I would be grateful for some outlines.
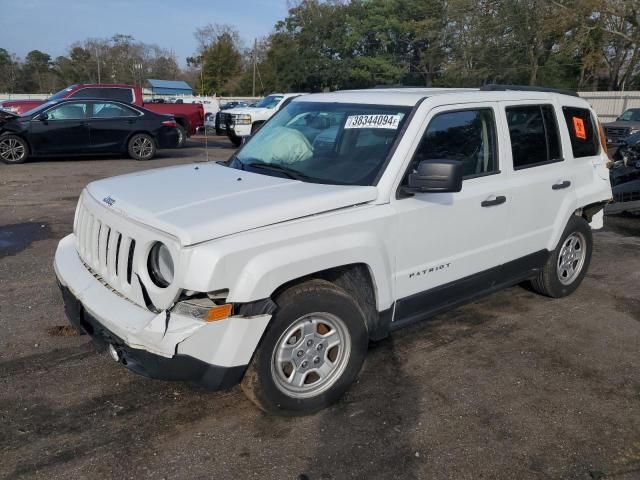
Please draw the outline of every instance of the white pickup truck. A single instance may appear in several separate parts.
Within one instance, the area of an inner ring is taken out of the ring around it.
[[[370,339],[381,339],[393,330],[526,280],[541,294],[558,298],[574,292],[586,274],[592,252],[592,230],[602,227],[604,205],[611,197],[605,147],[596,115],[586,102],[577,97],[552,92],[515,91],[496,86],[491,90],[383,89],[305,95],[291,101],[227,162],[169,167],[89,183],[80,196],[72,233],[60,241],[54,262],[69,319],[74,326],[108,348],[113,358],[132,370],[150,377],[195,382],[217,390],[240,382],[248,397],[268,413],[302,414],[317,411],[339,398],[360,372]]]
[[[235,146],[240,146],[246,138],[255,133],[263,124],[292,99],[305,94],[301,93],[288,93],[286,94],[272,94],[265,97],[253,106],[239,107],[220,112],[219,127],[222,131],[225,131],[228,137]]]

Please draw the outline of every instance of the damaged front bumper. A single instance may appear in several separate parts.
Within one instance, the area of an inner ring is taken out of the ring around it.
[[[154,313],[132,302],[108,288],[88,271],[76,253],[74,235],[69,235],[60,241],[55,256],[54,266],[65,302],[65,309],[70,321],[79,332],[89,334],[100,344],[111,344],[119,354],[119,361],[133,371],[152,378],[192,381],[212,389],[227,388],[240,380],[272,315],[233,316],[221,321],[207,323],[201,320],[165,311]]]

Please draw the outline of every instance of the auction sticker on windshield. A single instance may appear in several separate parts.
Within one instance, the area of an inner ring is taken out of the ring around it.
[[[402,114],[389,115],[387,114],[371,114],[367,115],[354,115],[347,117],[344,129],[372,128],[397,129],[402,118]]]

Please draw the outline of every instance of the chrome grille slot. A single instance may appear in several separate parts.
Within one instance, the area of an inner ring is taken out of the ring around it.
[[[80,198],[74,222],[77,252],[85,267],[108,288],[143,308],[148,308],[148,297],[145,301],[145,294],[154,298],[154,305],[158,306],[163,302],[167,305],[172,302],[177,292],[167,289],[161,292],[143,293],[142,281],[146,279],[146,246],[158,240],[158,233],[138,224],[120,213],[111,206],[106,206],[84,191]],[[141,282],[137,281],[140,273]]]
[[[127,282],[129,285],[131,284],[132,272],[133,261],[136,243],[135,240],[131,240],[131,242],[128,255],[127,268]]]

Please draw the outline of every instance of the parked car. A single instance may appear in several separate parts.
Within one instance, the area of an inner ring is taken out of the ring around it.
[[[240,383],[250,399],[267,412],[299,415],[319,410],[339,398],[359,374],[370,340],[379,340],[396,329],[527,280],[538,293],[555,298],[571,294],[585,277],[592,254],[592,230],[603,227],[603,207],[611,196],[606,148],[599,134],[597,117],[587,102],[578,97],[539,91],[466,91],[427,89],[377,89],[306,95],[293,99],[224,164],[172,167],[91,182],[81,194],[72,233],[60,241],[53,261],[71,324],[107,346],[113,358],[130,369],[150,377],[192,381],[216,390]],[[516,119],[518,128],[509,132],[510,119]]]
[[[47,101],[69,98],[80,99],[91,98],[115,100],[132,104],[139,107],[143,107],[158,114],[167,114],[173,116],[178,125],[179,141],[178,146],[182,147],[185,143],[188,136],[195,134],[198,128],[203,125],[204,117],[204,109],[202,105],[198,104],[144,102],[141,89],[137,86],[114,84],[77,84],[66,88],[53,95],[46,100],[15,100],[0,102],[0,108],[19,115],[26,112]]]
[[[640,132],[640,108],[633,108],[625,110],[614,122],[607,123],[603,125],[607,141],[608,147],[618,147],[623,144],[627,137],[636,133]]]
[[[220,112],[220,125],[224,125],[225,131],[228,137],[235,146],[241,145],[244,140],[257,131],[257,129],[285,105],[291,99],[304,94],[302,93],[290,93],[286,94],[274,94],[268,95],[251,107],[238,107]]]
[[[607,205],[605,211],[608,214],[631,213],[640,213],[640,133],[636,133],[626,138],[618,149],[614,157],[611,167],[611,184],[613,188],[613,202]]]
[[[158,114],[143,108],[114,100],[82,99],[66,99],[49,101],[20,116],[0,110],[0,158],[4,163],[13,164],[22,163],[30,157],[84,154],[111,153],[127,153],[132,158],[138,160],[148,160],[154,157],[157,148],[177,148],[179,136],[176,120],[172,117]]]
[[[236,108],[241,108],[249,106],[248,102],[240,101],[232,101],[220,106],[220,110],[216,113],[212,126],[211,122],[208,126],[209,127],[213,126],[215,130],[216,135],[222,136],[226,134],[226,125],[221,120],[221,112],[222,112]],[[206,119],[205,124],[206,126]]]

